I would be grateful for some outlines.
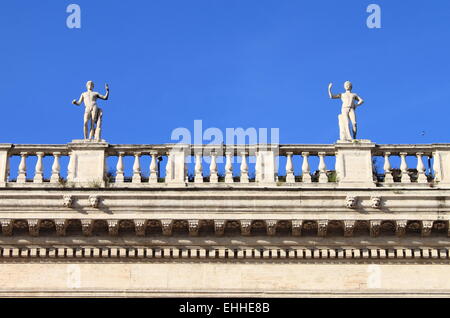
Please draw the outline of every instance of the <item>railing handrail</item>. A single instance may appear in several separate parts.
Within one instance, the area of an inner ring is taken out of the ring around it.
[[[68,155],[70,150],[68,145],[54,144],[12,144],[8,151],[9,155],[19,155],[24,152],[30,152],[30,156],[38,152],[42,152],[46,155],[51,155],[56,152],[58,152],[62,155]]]

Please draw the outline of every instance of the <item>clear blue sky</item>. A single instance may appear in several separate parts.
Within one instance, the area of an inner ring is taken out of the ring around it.
[[[370,139],[378,143],[417,143],[450,142],[449,126],[450,106],[450,1],[317,0],[313,1],[285,0],[137,0],[122,1],[84,0],[60,1],[51,0],[29,1],[0,1],[1,66],[0,87],[2,115],[0,142],[25,143],[65,143],[82,137],[83,109],[70,104],[85,88],[85,81],[94,80],[97,91],[104,93],[104,82],[110,83],[111,95],[109,102],[99,101],[104,111],[104,138],[111,143],[169,143],[172,130],[177,127],[193,128],[194,119],[202,119],[204,127],[280,128],[280,143],[334,143],[338,138],[337,118],[341,103],[327,99],[327,84],[334,81],[336,92],[341,91],[344,80],[352,80],[355,91],[367,101],[358,111],[360,138]],[[66,25],[66,8],[71,2],[81,6],[82,29],[69,29]],[[382,29],[368,29],[366,8],[371,3],[378,3],[382,9]]]

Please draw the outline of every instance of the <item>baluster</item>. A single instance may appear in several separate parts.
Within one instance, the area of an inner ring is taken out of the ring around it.
[[[225,175],[225,183],[232,183],[234,182],[233,178],[233,174],[232,157],[233,152],[226,152],[226,156]]]
[[[328,178],[326,172],[327,168],[325,163],[324,158],[326,154],[325,152],[320,152],[318,153],[319,159],[319,167],[318,165],[319,173],[319,183],[328,183]]]
[[[311,183],[312,181],[312,179],[310,173],[309,156],[309,152],[302,152],[303,161],[302,166],[302,182],[305,183]]]
[[[195,152],[195,170],[194,183],[203,183],[203,178],[202,159],[202,154],[201,152],[197,152],[196,154]]]
[[[37,160],[35,168],[35,175],[33,179],[33,182],[36,183],[43,183],[43,167],[42,160],[45,154],[42,152],[38,152],[36,153],[37,157]]]
[[[291,152],[287,152],[286,155],[287,155],[286,168],[286,183],[295,183],[295,179],[294,170],[292,159],[293,153]]]
[[[53,155],[52,173],[51,176],[50,183],[59,183],[60,179],[60,169],[61,171],[60,163],[60,159],[61,153],[59,152],[54,152]]]
[[[241,152],[241,163],[240,168],[241,172],[240,181],[242,183],[249,183],[248,168],[247,157],[247,153],[245,152]]]
[[[123,152],[119,152],[118,154],[118,158],[117,162],[116,169],[115,183],[124,183],[124,171],[123,156],[126,154]]]
[[[150,174],[149,179],[149,183],[157,183],[158,181],[158,167],[157,160],[158,162],[157,152],[151,152],[150,155],[151,155]]]
[[[408,173],[408,167],[406,161],[407,152],[402,152],[401,154],[400,152],[401,159],[401,163],[400,167],[401,173],[401,182],[404,183],[410,183],[411,181],[410,177]]]
[[[390,183],[394,182],[393,176],[392,173],[392,169],[389,157],[390,157],[391,153],[389,152],[385,152],[384,155],[384,169],[385,175],[384,182],[386,183]]]
[[[211,152],[210,157],[211,155],[210,170],[210,183],[218,183],[218,176],[217,159],[217,155],[215,152]]]
[[[75,177],[75,159],[76,161],[75,155],[72,151],[69,155],[68,171],[67,180],[69,182],[73,182],[73,181]]]
[[[264,168],[263,163],[262,156],[260,152],[257,152],[256,155],[255,174],[255,182],[260,182],[263,180],[264,174]]]
[[[141,153],[139,152],[135,152],[134,155],[135,158],[133,166],[133,172],[132,183],[140,183],[142,182],[142,178],[140,164],[140,159]]]
[[[5,178],[7,183],[9,181],[10,173],[10,157],[8,154],[6,161],[6,173]],[[0,181],[1,183],[1,179]]]
[[[427,177],[425,173],[425,166],[424,166],[422,157],[424,154],[419,152],[419,153],[416,154],[417,158],[417,165],[418,177],[417,182],[420,183],[427,183]]]
[[[166,172],[165,183],[170,182],[173,178],[173,162],[172,164],[173,159],[171,154],[169,153],[171,152],[167,152],[166,155],[167,155]]]
[[[20,153],[21,159],[19,166],[19,173],[17,179],[17,183],[26,183],[26,164],[27,152],[22,152]]]

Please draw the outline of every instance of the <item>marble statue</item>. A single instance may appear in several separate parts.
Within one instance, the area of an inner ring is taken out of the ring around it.
[[[106,94],[102,95],[97,92],[93,92],[94,84],[91,80],[86,83],[87,91],[81,94],[80,98],[78,100],[73,100],[72,104],[80,106],[84,102],[85,107],[84,120],[84,140],[90,140],[95,139],[95,141],[100,141],[101,137],[102,115],[102,109],[98,107],[96,100],[99,98],[103,100],[108,100],[109,94],[109,88],[108,84],[105,84]],[[89,136],[88,135],[88,131],[89,121],[90,125]]]
[[[356,94],[352,92],[352,82],[346,81],[344,85],[345,91],[344,93],[333,95],[331,90],[333,85],[334,84],[330,83],[328,89],[330,99],[342,99],[342,108],[341,113],[338,117],[339,121],[340,135],[340,140],[350,141],[356,139],[357,131],[357,126],[355,110],[357,107],[363,104],[364,100]],[[350,132],[349,125],[351,121],[352,127],[352,135]]]

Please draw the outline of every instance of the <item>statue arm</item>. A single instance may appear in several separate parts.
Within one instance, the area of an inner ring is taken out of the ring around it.
[[[328,89],[328,91],[330,99],[337,99],[341,98],[341,94],[333,95],[331,90],[332,86],[332,83],[330,83]]]
[[[83,94],[81,94],[79,100],[78,98],[78,102],[77,100],[73,100],[72,103],[72,104],[77,105],[78,105],[78,106],[82,104],[83,100],[84,99]]]
[[[356,105],[356,107],[357,107],[363,104],[364,102],[364,101],[360,96],[356,95],[355,97],[358,102]]]
[[[106,94],[104,95],[98,94],[98,98],[102,99],[103,100],[108,100],[109,96],[109,87],[107,83],[105,86],[106,90]]]

